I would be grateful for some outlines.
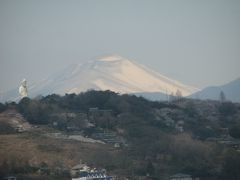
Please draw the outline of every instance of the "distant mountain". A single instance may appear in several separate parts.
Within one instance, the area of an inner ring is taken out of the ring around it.
[[[170,97],[171,96],[165,93],[157,92],[138,92],[136,93],[132,93],[135,95],[139,97],[143,97],[149,100],[154,101],[168,101]]]
[[[178,89],[181,92],[183,96],[187,96],[191,94],[197,90],[195,87],[188,86],[164,76],[140,64],[117,55],[112,55],[99,58],[87,62],[82,64],[75,64],[68,67],[52,75],[48,78],[44,80],[29,87],[29,94],[31,98],[38,95],[44,95],[56,93],[57,94],[74,93],[78,93],[86,91],[90,89],[101,90],[110,90],[119,93],[139,93],[143,92],[152,93],[150,92],[165,94],[175,94]],[[9,92],[2,94],[0,100],[14,100],[18,97],[17,90],[15,90],[16,94],[10,93]]]
[[[240,102],[240,78],[237,79],[231,82],[221,86],[209,87],[206,88],[200,91],[195,93],[190,96],[191,98],[202,99],[206,99],[219,100],[220,92],[223,91],[226,97],[226,99],[235,102]]]

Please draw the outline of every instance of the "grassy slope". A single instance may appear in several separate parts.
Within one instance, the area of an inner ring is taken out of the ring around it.
[[[79,163],[81,160],[90,164],[97,167],[102,165],[105,162],[111,160],[115,156],[119,156],[121,153],[115,150],[111,147],[107,145],[86,143],[79,142],[75,141],[56,139],[47,137],[39,134],[39,132],[37,133],[9,134],[10,135],[0,135],[0,163],[6,160],[8,161],[15,160],[18,165],[27,161],[33,166],[38,166],[42,162],[47,163],[50,167],[54,167],[57,164],[63,165],[63,164],[69,168]],[[111,163],[110,161],[106,164]]]

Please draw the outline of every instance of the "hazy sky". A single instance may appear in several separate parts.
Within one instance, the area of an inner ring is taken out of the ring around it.
[[[18,85],[22,78],[26,78],[30,83],[38,81],[59,70],[73,63],[80,63],[98,56],[114,53],[146,65],[166,76],[197,87],[202,88],[211,85],[220,85],[240,77],[240,0],[234,0],[136,0],[0,0],[0,92],[14,88]]]

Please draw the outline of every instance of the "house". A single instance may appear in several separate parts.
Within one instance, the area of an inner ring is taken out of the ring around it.
[[[71,168],[71,175],[73,176],[77,176],[81,173],[83,172],[87,172],[90,171],[90,167],[89,167],[85,164],[77,164],[79,165],[75,165],[75,166]]]
[[[171,176],[170,175],[170,180],[194,180],[191,175],[179,173]]]

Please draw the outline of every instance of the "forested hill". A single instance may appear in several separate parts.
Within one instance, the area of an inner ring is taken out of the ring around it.
[[[107,132],[114,134],[119,140],[121,152],[126,155],[127,165],[115,163],[121,160],[116,157],[116,162],[109,161],[105,164],[107,169],[116,173],[120,171],[124,172],[128,175],[132,174],[140,176],[148,175],[156,179],[163,179],[175,173],[186,173],[196,177],[215,179],[233,179],[240,175],[238,171],[240,167],[238,162],[240,158],[238,144],[240,136],[240,104],[228,102],[210,101],[193,100],[181,98],[177,98],[170,102],[157,102],[149,101],[143,98],[132,95],[120,95],[110,91],[90,91],[80,94],[68,94],[61,96],[55,94],[44,97],[39,97],[34,99],[24,98],[17,104],[12,103],[4,105],[2,103],[0,109],[3,110],[10,107],[15,107],[27,120],[31,124],[48,126],[66,133],[76,132],[80,132],[85,136],[96,138],[96,134]],[[97,160],[89,163],[101,163]],[[218,142],[223,142],[228,141],[230,144]]]
[[[143,98],[132,95],[120,95],[110,91],[87,91],[89,92],[78,94],[67,94],[64,96],[60,96],[55,94],[44,97],[40,97],[35,99],[31,99],[25,98],[21,100],[17,106],[19,110],[27,119],[31,124],[48,124],[52,122],[53,114],[69,112],[76,113],[84,113],[88,115],[90,111],[89,110],[96,108],[100,110],[111,110],[111,118],[108,128],[115,131],[118,127],[125,128],[129,128],[130,124],[138,128],[142,125],[148,125],[152,127],[157,128],[162,131],[175,132],[181,130],[175,126],[181,126],[184,132],[188,132],[199,138],[204,139],[208,137],[213,137],[221,135],[221,131],[218,129],[227,128],[238,127],[240,122],[240,104],[236,103],[227,102],[194,100],[178,98],[170,102],[165,102],[149,101]],[[104,127],[105,123],[100,121],[100,126]]]

